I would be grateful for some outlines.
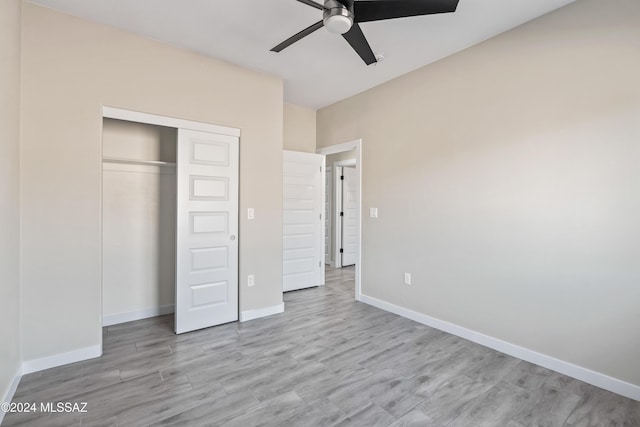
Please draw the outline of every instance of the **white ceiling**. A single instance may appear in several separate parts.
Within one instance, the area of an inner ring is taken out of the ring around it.
[[[109,25],[282,78],[284,82],[286,102],[313,108],[326,106],[445,57],[570,3],[576,0],[460,0],[456,13],[398,19],[360,24],[374,52],[384,54],[384,62],[367,67],[342,37],[330,33],[323,28],[279,53],[268,50],[294,34],[321,19],[321,11],[292,0],[31,0],[36,3],[74,15]]]

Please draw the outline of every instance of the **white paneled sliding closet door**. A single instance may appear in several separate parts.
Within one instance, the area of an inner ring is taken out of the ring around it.
[[[176,295],[175,329],[177,334],[238,320],[238,197],[239,137],[183,129],[179,129],[177,149],[177,188]]]

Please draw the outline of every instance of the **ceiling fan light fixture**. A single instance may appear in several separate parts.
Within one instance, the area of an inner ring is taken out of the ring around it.
[[[336,34],[343,34],[349,31],[353,25],[353,21],[350,17],[342,15],[332,15],[324,18],[324,25],[329,32]]]
[[[336,0],[327,0],[325,3],[325,9],[323,13],[323,23],[329,32],[336,34],[344,34],[348,32],[353,25],[354,19],[353,11],[343,5],[343,4]]]

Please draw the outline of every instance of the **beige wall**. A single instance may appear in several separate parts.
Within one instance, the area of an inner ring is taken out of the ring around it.
[[[318,145],[322,147],[363,137],[363,209],[379,207],[379,219],[363,218],[363,293],[640,386],[640,340],[637,327],[640,323],[640,143],[640,3],[636,0],[583,0],[454,56],[319,111],[318,116]],[[403,272],[412,272],[413,285],[402,285]]]
[[[101,141],[103,105],[241,128],[240,213],[252,206],[256,209],[256,219],[248,222],[245,215],[240,215],[240,311],[276,306],[281,303],[282,189],[283,88],[280,80],[110,28],[25,3],[23,8],[22,186],[22,234],[23,360],[30,360],[99,344],[101,336],[100,304],[101,300]],[[256,285],[249,289],[246,284],[246,274],[255,274]]]
[[[20,24],[21,8],[19,0],[3,0],[0,4],[0,344],[0,403],[6,395],[20,362],[20,309],[19,230],[20,226],[19,211],[19,169],[20,159],[19,155],[20,123],[19,117],[20,105],[20,41],[21,37]]]
[[[316,112],[315,110],[291,104],[285,103],[283,116],[284,126],[284,137],[283,148],[287,150],[314,153],[316,148]]]

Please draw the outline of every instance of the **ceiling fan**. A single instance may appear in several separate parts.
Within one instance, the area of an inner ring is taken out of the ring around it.
[[[303,30],[271,49],[274,52],[279,52],[308,35],[323,27],[332,33],[341,34],[367,65],[376,63],[377,59],[363,33],[358,23],[406,17],[455,12],[459,0],[325,0],[323,5],[311,0],[296,0],[299,2],[323,11],[323,19]]]

